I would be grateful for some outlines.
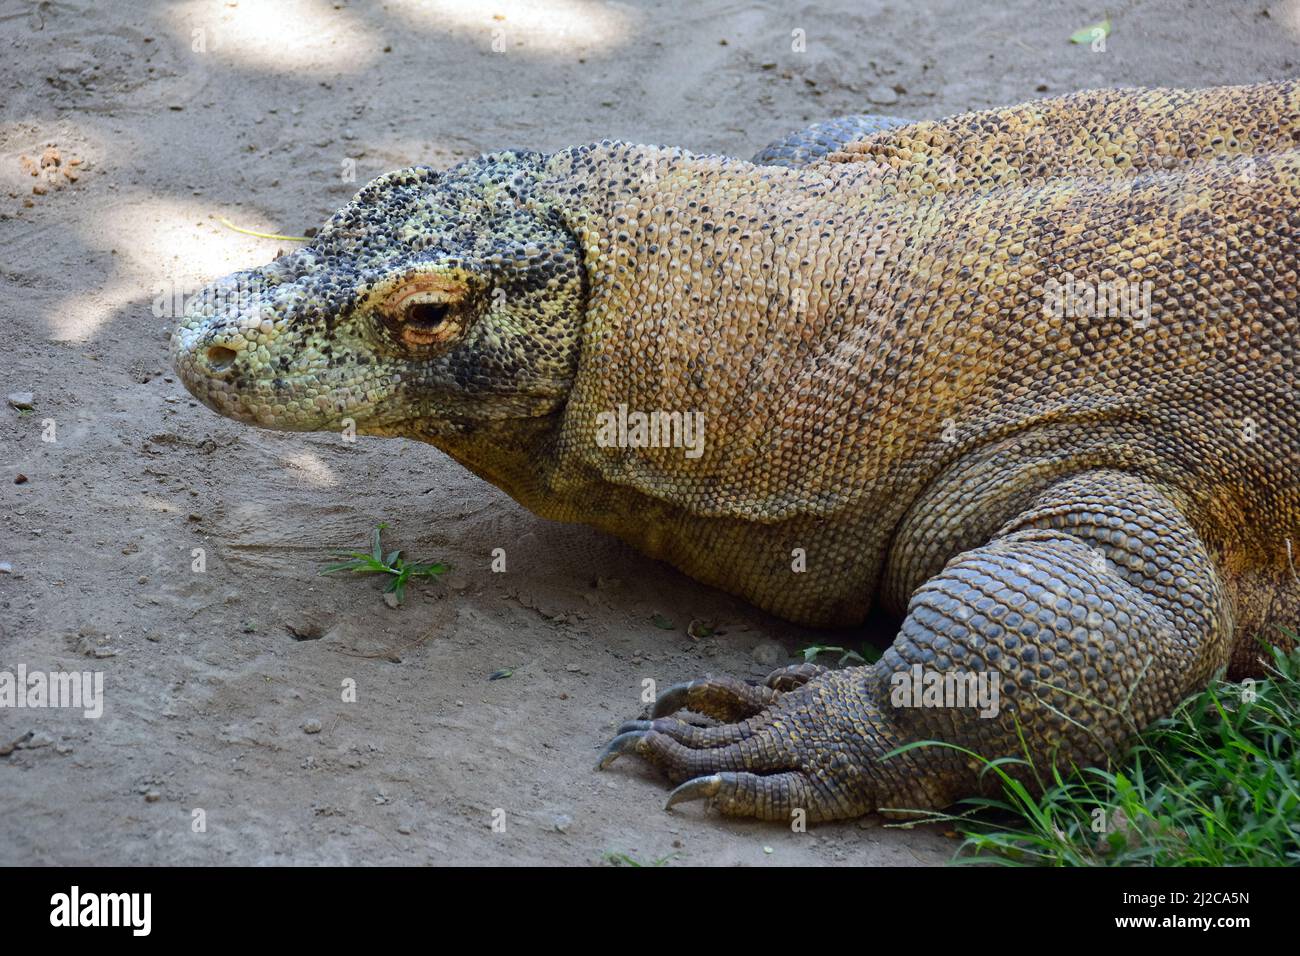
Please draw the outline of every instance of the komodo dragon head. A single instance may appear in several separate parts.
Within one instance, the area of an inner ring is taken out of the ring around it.
[[[172,339],[173,362],[188,389],[214,411],[237,420],[269,428],[304,431],[329,430],[353,424],[358,433],[435,438],[441,432],[465,432],[486,421],[544,417],[565,401],[576,369],[583,283],[580,252],[574,239],[532,189],[544,170],[545,157],[535,153],[501,152],[468,161],[443,174],[422,166],[401,170],[374,180],[332,217],[309,246],[280,257],[264,267],[237,272],[197,294]]]

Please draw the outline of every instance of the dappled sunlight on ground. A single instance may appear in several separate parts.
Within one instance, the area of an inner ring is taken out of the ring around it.
[[[221,214],[202,201],[153,196],[106,207],[99,211],[95,234],[84,237],[88,246],[115,250],[120,269],[89,296],[79,292],[67,298],[47,314],[51,337],[58,341],[85,342],[95,338],[101,327],[129,305],[143,301],[145,308],[161,321],[178,317],[182,301],[207,281],[239,269],[263,264],[287,244],[244,235],[221,226],[210,214]],[[238,224],[260,230],[268,228],[266,223],[255,221]]]
[[[587,0],[496,0],[489,4],[476,0],[393,0],[385,6],[393,13],[422,28],[482,28],[484,48],[497,53],[540,51],[548,53],[594,51],[606,51],[625,43],[631,35],[633,19],[639,12],[620,4],[591,2]]]
[[[236,5],[212,3],[208,0],[194,0],[168,8],[167,15],[181,42],[188,44],[191,52],[271,72],[284,73],[316,72],[325,75],[359,73],[367,69],[382,52],[383,39],[355,13],[325,0],[244,0]]]

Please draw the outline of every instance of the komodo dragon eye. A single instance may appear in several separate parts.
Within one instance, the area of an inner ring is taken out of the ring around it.
[[[407,325],[416,327],[422,331],[435,332],[447,319],[450,312],[450,305],[446,303],[430,303],[415,303],[407,307],[405,321]]]
[[[442,282],[430,282],[426,280],[405,286],[388,296],[381,309],[381,315],[390,334],[402,345],[413,350],[423,350],[448,342],[457,336],[465,325],[462,319],[467,291],[463,286]]]

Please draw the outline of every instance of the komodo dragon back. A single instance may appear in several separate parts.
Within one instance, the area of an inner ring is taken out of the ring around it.
[[[936,747],[882,761],[899,744],[936,737],[993,757],[1020,752],[1022,732],[1035,759],[1097,762],[1220,670],[1258,672],[1261,638],[1289,648],[1300,616],[1300,394],[1296,254],[1300,202],[1300,90],[1291,82],[1195,91],[1100,91],[907,125],[843,122],[766,151],[771,165],[609,142],[540,154],[495,153],[442,174],[407,170],[371,184],[303,251],[220,283],[198,301],[173,340],[177,366],[190,390],[221,413],[269,427],[332,429],[346,414],[362,432],[429,440],[545,517],[590,523],[772,612],[809,625],[853,625],[878,601],[902,617],[898,638],[877,665],[831,672],[805,667],[776,673],[762,688],[715,677],[671,689],[647,719],[628,724],[601,760],[636,752],[682,784],[669,802],[709,796],[726,812],[782,820],[797,808],[820,820],[886,807],[938,807],[980,787],[968,765]],[[911,705],[896,692],[914,669],[996,690],[997,706]],[[705,732],[672,716],[683,707],[724,721]]]

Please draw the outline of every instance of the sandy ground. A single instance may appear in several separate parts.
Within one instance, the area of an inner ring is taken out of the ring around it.
[[[429,447],[404,442],[271,433],[221,420],[191,400],[168,370],[165,347],[179,301],[210,278],[267,260],[287,243],[236,234],[218,220],[295,235],[320,222],[372,175],[416,162],[443,165],[497,147],[551,148],[610,137],[746,155],[770,139],[818,118],[870,109],[921,118],[1105,85],[1204,85],[1288,77],[1300,62],[1298,3],[1109,2],[1114,31],[1102,52],[1067,43],[1070,33],[1103,17],[1103,5],[1054,2],[625,3],[442,0],[132,3],[3,0],[0,20],[0,393],[33,392],[31,411],[0,404],[0,669],[101,671],[107,700],[100,720],[67,710],[0,710],[0,863],[522,863],[595,864],[613,854],[683,864],[941,864],[956,845],[937,830],[895,830],[870,820],[797,832],[706,815],[698,805],[663,814],[661,781],[630,758],[605,775],[591,772],[595,753],[622,719],[636,715],[643,678],[666,684],[715,671],[757,677],[810,641],[857,642],[861,634],[816,634],[789,627],[588,530],[539,520]],[[384,605],[375,579],[316,576],[330,549],[361,544],[382,519],[392,546],[456,567],[442,582],[416,584],[400,610]],[[685,632],[692,618],[719,622],[722,633],[696,641]],[[508,573],[489,571],[490,549],[508,547]]]

